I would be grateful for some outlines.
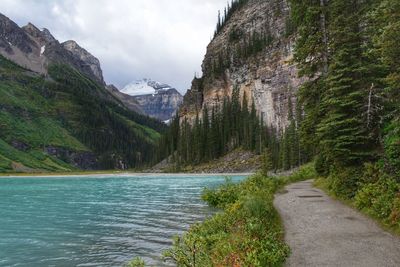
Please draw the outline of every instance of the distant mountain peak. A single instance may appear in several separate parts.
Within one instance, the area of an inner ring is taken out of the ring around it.
[[[30,21],[28,24],[22,27],[23,30],[32,37],[38,42],[40,46],[43,46],[56,41],[56,40],[50,32],[49,30],[45,29],[45,28],[41,30],[33,24]]]
[[[151,117],[157,118],[162,121],[167,121],[171,119],[176,113],[183,100],[182,96],[176,89],[171,86],[167,84],[152,80],[153,79],[146,78],[134,81],[130,83],[121,90],[121,93],[131,96],[138,104],[143,112]]]
[[[142,78],[144,79],[134,81],[125,86],[121,91],[121,92],[132,96],[153,95],[157,94],[160,92],[162,92],[175,89],[169,85],[164,83],[159,82],[148,78]]]

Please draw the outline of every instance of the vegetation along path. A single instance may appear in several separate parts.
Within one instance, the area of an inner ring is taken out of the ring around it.
[[[287,266],[400,266],[400,239],[384,231],[373,222],[356,211],[327,196],[324,192],[312,186],[312,180],[288,185],[284,192],[276,196],[275,205],[282,217],[286,232],[286,241],[289,245],[292,252],[287,262]]]

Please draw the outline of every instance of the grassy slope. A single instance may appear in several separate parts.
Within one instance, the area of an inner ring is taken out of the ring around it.
[[[53,80],[38,76],[28,72],[0,56],[0,168],[0,172],[25,171],[69,171],[75,169],[60,160],[43,153],[43,147],[48,146],[61,147],[73,151],[94,151],[94,147],[89,145],[74,129],[91,126],[82,119],[82,103],[77,100],[75,91],[69,89],[77,84],[84,90],[88,90],[94,104],[98,99],[102,101],[102,108],[110,108],[111,118],[119,117],[123,122],[118,124],[126,125],[127,133],[133,133],[138,137],[138,142],[142,142],[151,146],[159,136],[157,122],[151,122],[149,127],[136,122],[132,118],[136,115],[120,107],[124,111],[117,115],[113,98],[100,86],[94,83],[77,72],[65,66],[58,67],[58,72],[68,73],[68,78],[74,81],[74,84],[66,84],[59,86],[62,81],[57,83]],[[19,151],[10,145],[14,140],[28,145],[29,149],[25,151]],[[145,122],[145,118],[138,117],[139,122]],[[109,125],[103,125],[106,130]]]

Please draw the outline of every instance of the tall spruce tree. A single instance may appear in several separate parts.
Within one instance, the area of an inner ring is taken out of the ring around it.
[[[304,112],[307,114],[299,128],[300,142],[306,153],[310,158],[318,152],[318,145],[319,141],[316,137],[317,126],[320,121],[321,115],[321,108],[320,110],[322,96],[325,90],[325,81],[328,71],[330,59],[329,46],[329,20],[331,16],[329,10],[330,1],[326,0],[290,0],[291,10],[291,20],[293,25],[297,30],[299,36],[296,43],[294,57],[295,61],[299,64],[299,75],[308,79],[299,90],[299,104],[304,108]]]
[[[323,149],[322,154],[330,163],[347,164],[356,164],[372,155],[369,149],[369,138],[363,115],[363,104],[366,98],[365,84],[363,78],[363,67],[362,63],[363,52],[362,48],[363,44],[363,40],[361,34],[362,16],[361,12],[362,8],[361,0],[332,0],[330,7],[331,14],[330,29],[330,47],[332,62],[326,79],[327,85],[327,89],[324,93],[322,101],[323,119],[318,125],[318,132]]]

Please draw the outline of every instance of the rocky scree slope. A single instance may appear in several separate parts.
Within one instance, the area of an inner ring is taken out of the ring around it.
[[[289,122],[289,106],[295,109],[296,99],[296,92],[303,80],[298,78],[296,65],[292,63],[294,39],[290,34],[288,22],[289,14],[289,6],[287,0],[249,0],[242,6],[236,10],[208,46],[202,66],[203,76],[193,80],[191,88],[184,97],[184,101],[180,112],[181,116],[193,121],[198,110],[200,115],[202,110],[206,105],[210,111],[215,106],[221,107],[225,97],[230,97],[234,88],[240,89],[241,97],[245,94],[250,104],[254,101],[256,109],[269,127],[279,131],[284,131]]]

